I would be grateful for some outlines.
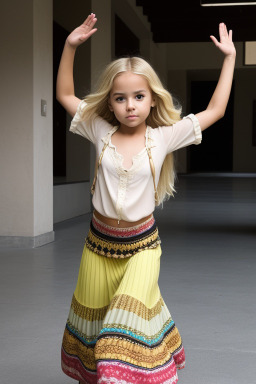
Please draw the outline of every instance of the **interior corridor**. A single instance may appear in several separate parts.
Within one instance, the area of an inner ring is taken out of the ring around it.
[[[255,175],[239,176],[224,175],[220,176],[196,175],[192,176],[180,176],[176,185],[177,192],[176,197],[165,204],[163,209],[156,209],[156,216],[162,242],[161,274],[159,282],[163,297],[182,336],[185,348],[187,361],[186,368],[179,373],[179,384],[254,384],[256,375],[256,181]],[[76,281],[84,241],[89,225],[90,215],[86,215],[55,225],[55,242],[36,249],[2,249],[0,256],[1,350],[0,368],[1,374],[1,384],[70,384],[75,382],[63,374],[60,365],[60,352],[62,335]]]

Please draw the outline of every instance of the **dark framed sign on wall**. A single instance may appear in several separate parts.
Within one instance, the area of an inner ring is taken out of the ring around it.
[[[256,66],[256,41],[248,41],[244,42],[244,65],[247,66]]]

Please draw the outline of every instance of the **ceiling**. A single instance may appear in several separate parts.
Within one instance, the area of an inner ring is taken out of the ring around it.
[[[218,37],[218,23],[225,22],[228,28],[233,30],[233,37],[234,41],[256,41],[256,5],[238,6],[201,7],[200,0],[143,0],[136,0],[137,6],[142,6],[144,14],[148,17],[153,35],[153,39],[156,43],[165,42],[199,42],[210,41],[209,37],[211,34]]]

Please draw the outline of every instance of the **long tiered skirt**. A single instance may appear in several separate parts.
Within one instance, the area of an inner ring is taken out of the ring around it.
[[[112,384],[140,384],[145,383],[168,384],[174,384],[178,382],[177,369],[183,368],[185,364],[185,356],[180,335],[161,296],[158,284],[161,250],[157,230],[153,218],[148,224],[126,229],[118,229],[104,225],[93,219],[83,252],[76,289],[74,293],[62,343],[62,369],[66,374],[82,383],[93,384],[99,383]]]

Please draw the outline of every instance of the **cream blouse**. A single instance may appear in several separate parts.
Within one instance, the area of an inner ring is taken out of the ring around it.
[[[197,118],[192,113],[172,126],[153,128],[147,126],[145,137],[145,148],[133,157],[133,162],[131,168],[127,169],[123,168],[123,156],[117,152],[116,146],[112,144],[111,137],[118,128],[118,126],[114,127],[100,117],[96,117],[93,121],[89,123],[80,119],[86,104],[83,100],[79,105],[76,113],[71,123],[70,131],[86,138],[93,143],[96,149],[96,155],[98,159],[106,142],[107,144],[98,173],[92,201],[94,207],[98,212],[107,217],[132,222],[137,221],[151,214],[155,208],[155,200],[153,179],[147,151],[147,147],[151,147],[151,152],[155,168],[155,181],[157,186],[159,180],[161,168],[166,155],[180,148],[193,144],[199,144],[202,138],[201,129]]]

